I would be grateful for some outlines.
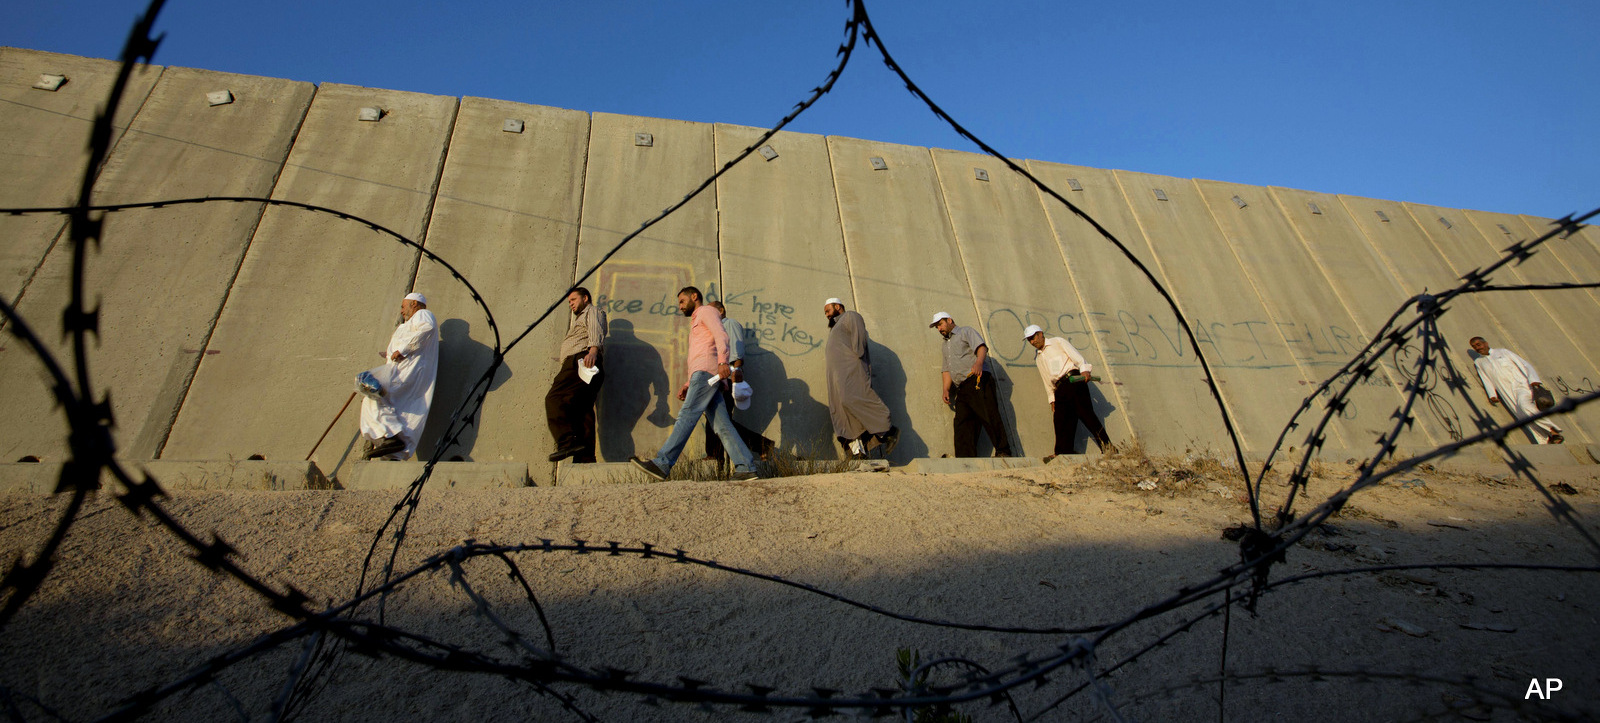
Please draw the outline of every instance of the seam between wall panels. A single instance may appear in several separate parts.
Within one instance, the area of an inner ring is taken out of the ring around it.
[[[1088,308],[1065,253],[1064,240],[1047,207],[1043,191],[1034,186],[1034,191],[1063,263],[1069,283],[1073,289],[1074,296],[1077,300],[1080,314],[1086,313]],[[1122,420],[1128,431],[1130,437],[1137,441],[1138,435],[1128,415],[1128,406],[1118,385],[1114,381],[1111,389],[1119,410],[1123,410]],[[1104,348],[1099,335],[1090,333],[1091,341],[1105,365],[1109,368],[1115,368]],[[1029,162],[1029,172],[1034,172]]]
[[[152,457],[159,459],[181,412],[199,368],[204,362],[211,339],[236,283],[244,262],[253,246],[256,234],[270,204],[263,203],[249,231],[244,248],[240,252],[223,294],[208,324],[206,333],[198,347],[202,352],[187,375],[177,401],[172,410],[164,432],[156,444]],[[273,176],[268,198],[274,197],[281,176],[300,134],[320,86],[313,86],[312,92],[305,102],[300,118],[284,149],[283,158]]]
[[[148,101],[155,91],[167,67],[161,66],[156,78],[141,100],[139,106],[108,148],[98,167],[93,170],[94,180],[92,190],[98,188],[100,177],[122,140],[138,119]],[[9,301],[13,309],[18,308],[29,287],[52,252],[69,229],[70,220],[63,220],[51,237],[51,241],[39,256],[14,298]],[[9,319],[0,319],[0,331],[6,330],[10,324]],[[113,122],[115,117],[115,109],[111,109]],[[91,134],[94,125],[91,121]],[[88,202],[93,202],[92,195]]]
[[[1243,261],[1238,245],[1222,226],[1213,207],[1195,179],[1187,179],[1213,223],[1213,228],[1218,231],[1236,264],[1250,285],[1256,299],[1268,319],[1273,319],[1274,331],[1283,343],[1285,350],[1300,376],[1302,382],[1309,386],[1314,378],[1296,355],[1292,346],[1283,332],[1277,316],[1273,311],[1255,275]],[[1342,448],[1350,448],[1343,426],[1343,420],[1336,423],[1331,423],[1323,429],[1331,436],[1338,439]],[[1325,443],[1321,446],[1325,449],[1330,446]],[[1285,441],[1289,440],[1286,433]]]
[[[437,169],[428,197],[427,207],[421,219],[422,223],[417,242],[420,247],[425,248],[429,229],[430,229],[447,159],[452,142],[461,104],[461,98],[453,98],[454,104],[449,127],[445,135],[444,145],[439,155]],[[408,294],[414,291],[423,256],[420,248],[414,252],[413,266],[406,290]]]
[[[718,301],[724,301],[728,295],[722,255],[721,195],[722,186],[720,178],[713,181],[714,228],[714,238],[716,245],[715,258],[717,265]],[[711,169],[714,175],[719,166],[717,151],[718,147],[716,128],[718,124],[713,122],[710,126],[712,157]]]
[[[1171,276],[1165,271],[1165,266],[1139,216],[1122,181],[1120,172],[1111,169],[1112,177],[1139,233],[1144,240],[1149,251],[1151,262],[1178,308],[1178,312],[1183,314],[1186,321],[1191,321],[1193,315],[1186,311],[1184,306],[1180,301],[1171,281]],[[1234,431],[1238,436],[1240,449],[1247,452],[1252,451],[1249,437],[1237,425],[1238,416],[1235,407],[1222,388],[1221,379],[1212,378],[1216,383],[1217,395],[1230,419],[1235,420]],[[1205,368],[1199,365],[1198,338],[1191,340],[1193,349],[1196,355],[1196,368],[1205,374]],[[1225,424],[1222,430],[1222,437],[1227,437],[1227,428]],[[1217,373],[1214,369],[1212,375]]]
[[[1266,187],[1268,193],[1313,263],[1323,275],[1333,293],[1364,340],[1370,342],[1372,338],[1371,330],[1364,329],[1360,318],[1339,288],[1332,280],[1332,276],[1299,227],[1290,216],[1290,208],[1272,187]],[[1376,363],[1380,365],[1382,371],[1388,379],[1390,385],[1403,403],[1404,395],[1402,387],[1398,382],[1398,376],[1385,359],[1379,358]],[[1441,443],[1430,433],[1427,426],[1418,427],[1413,425],[1412,431],[1420,431],[1432,446]]]
[[[578,276],[581,252],[581,240],[585,207],[587,196],[587,172],[593,148],[595,121],[593,112],[585,112],[588,121],[586,131],[586,141],[583,154],[583,165],[579,178],[579,193],[576,222],[574,227],[571,284],[569,290],[578,286]],[[598,295],[598,284],[596,284],[594,294]]]
[[[837,174],[831,140],[832,136],[826,136],[823,141],[828,154],[830,175],[830,181],[833,186],[833,193],[836,203],[836,211],[839,222],[841,244],[846,267],[846,273],[851,289],[851,303],[848,308],[857,308],[859,299],[856,287],[856,281],[853,273],[849,249],[849,245],[837,180]]]

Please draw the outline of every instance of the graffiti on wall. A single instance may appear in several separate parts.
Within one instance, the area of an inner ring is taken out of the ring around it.
[[[1048,335],[1061,336],[1078,349],[1087,350],[1100,346],[1111,365],[1178,368],[1199,367],[1192,347],[1177,320],[1166,315],[1118,309],[1114,311],[1056,312],[999,308],[988,314],[988,327],[995,354],[1009,366],[1032,366],[1031,348],[1020,334],[1027,325],[1040,325]],[[1255,319],[1206,319],[1197,317],[1189,319],[1196,338],[1214,367],[1253,369],[1291,368],[1301,365],[1338,366],[1366,344],[1359,335],[1334,324],[1271,321]],[[1280,333],[1288,341],[1291,355],[1284,355],[1272,336]]]

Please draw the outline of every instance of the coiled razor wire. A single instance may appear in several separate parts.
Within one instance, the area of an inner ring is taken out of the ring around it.
[[[271,710],[273,721],[294,716],[344,650],[392,657],[446,670],[502,676],[527,683],[583,720],[596,720],[553,683],[637,694],[644,703],[678,702],[731,705],[752,713],[799,707],[816,718],[855,709],[875,716],[980,700],[1007,701],[1020,719],[1009,692],[1025,683],[1041,686],[1057,671],[1067,667],[1087,676],[1085,682],[1027,718],[1036,719],[1087,688],[1108,716],[1120,720],[1106,677],[1242,599],[1253,611],[1257,597],[1279,586],[1335,576],[1409,569],[1517,570],[1595,573],[1600,567],[1461,562],[1382,566],[1329,571],[1270,580],[1271,565],[1360,491],[1419,465],[1486,440],[1498,445],[1519,477],[1526,477],[1544,496],[1551,515],[1571,526],[1600,556],[1600,544],[1574,511],[1533,476],[1531,463],[1504,442],[1507,434],[1596,400],[1600,391],[1564,399],[1550,409],[1501,426],[1470,401],[1467,384],[1444,352],[1435,322],[1456,295],[1503,290],[1543,291],[1598,287],[1596,283],[1489,286],[1489,274],[1510,262],[1520,263],[1555,235],[1569,235],[1600,210],[1558,220],[1551,231],[1532,241],[1517,241],[1496,264],[1464,275],[1462,284],[1438,295],[1420,294],[1404,302],[1364,349],[1307,397],[1278,438],[1273,455],[1313,401],[1344,381],[1330,396],[1290,480],[1290,494],[1269,525],[1263,523],[1258,502],[1270,456],[1252,484],[1237,435],[1210,368],[1174,298],[1120,240],[1079,208],[955,121],[915,84],[887,51],[861,0],[852,0],[837,66],[786,117],[685,196],[622,239],[523,331],[504,346],[489,307],[474,287],[449,263],[401,234],[336,209],[270,198],[210,197],[111,205],[90,204],[96,173],[110,148],[111,120],[135,63],[150,62],[162,38],[149,35],[165,0],[153,0],[130,32],[116,81],[91,133],[89,158],[77,203],[71,207],[0,209],[0,213],[65,213],[74,262],[71,295],[62,324],[73,345],[74,381],[11,306],[0,299],[9,330],[37,355],[68,418],[70,457],[63,467],[56,493],[70,494],[66,508],[31,563],[19,556],[0,580],[2,630],[48,577],[61,543],[104,470],[123,490],[116,499],[135,516],[148,515],[189,547],[196,563],[237,580],[296,622],[204,663],[175,681],[136,693],[105,717],[110,721],[139,717],[173,694],[214,683],[218,672],[299,639],[304,646]],[[499,546],[470,542],[434,555],[412,570],[397,573],[394,563],[433,467],[479,414],[491,380],[509,352],[559,307],[563,298],[638,235],[688,203],[831,90],[850,59],[861,36],[911,92],[954,130],[1088,222],[1138,268],[1167,302],[1193,345],[1231,440],[1250,504],[1253,526],[1241,541],[1241,559],[1205,582],[1188,586],[1117,621],[1076,627],[1033,627],[956,622],[902,614],[784,578],[656,549],[654,545],[592,547],[585,541]],[[319,612],[293,584],[272,585],[237,565],[234,548],[213,533],[208,541],[187,529],[160,503],[167,495],[153,478],[136,479],[114,457],[110,399],[93,400],[86,337],[98,331],[98,311],[84,306],[86,250],[100,241],[105,212],[219,201],[294,207],[356,221],[411,247],[451,272],[483,310],[496,339],[490,366],[456,408],[434,453],[373,538],[353,597]],[[1047,635],[1081,635],[1036,658],[1024,652],[996,671],[961,656],[945,656],[922,666],[919,672],[944,665],[966,668],[965,683],[902,689],[876,688],[853,695],[818,687],[802,695],[774,695],[776,688],[745,683],[746,692],[679,675],[674,682],[653,682],[613,667],[586,668],[563,661],[531,584],[513,556],[532,552],[558,552],[695,565],[791,587],[897,620],[955,629]],[[1378,372],[1378,360],[1403,348],[1413,334],[1423,342],[1391,429],[1377,439],[1378,451],[1362,464],[1357,480],[1305,514],[1293,516],[1293,502],[1309,481],[1306,470],[1332,417],[1342,411],[1355,384]],[[426,572],[447,569],[453,585],[521,657],[509,661],[384,624],[383,601],[391,592]],[[1422,380],[1442,363],[1448,388],[1467,398],[1478,432],[1378,470],[1395,451],[1398,435],[1414,421],[1411,408],[1432,389]],[[521,587],[543,626],[544,648],[510,625],[470,583],[465,562],[478,557],[495,557]],[[1099,646],[1133,625],[1211,599],[1210,603],[1136,652],[1101,670],[1094,663]],[[1330,671],[1229,673],[1224,659],[1220,673],[1191,685],[1306,676],[1397,680],[1472,688],[1472,683],[1419,674]],[[385,539],[394,539],[380,577],[368,587],[369,568]],[[0,704],[16,717],[21,711],[16,692],[0,689]],[[377,622],[356,618],[362,605],[377,600]],[[1397,327],[1400,318],[1415,305],[1417,318]],[[1243,581],[1251,586],[1237,599],[1230,590]],[[39,700],[21,701],[59,718]]]

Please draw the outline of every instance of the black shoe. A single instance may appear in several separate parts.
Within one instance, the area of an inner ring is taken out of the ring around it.
[[[748,471],[744,472],[735,472],[728,478],[733,481],[747,481],[760,479],[760,475],[753,471]]]
[[[387,456],[404,450],[406,446],[405,441],[397,435],[384,438],[383,440],[376,441],[368,452],[364,455],[364,459],[371,460]]]
[[[896,426],[892,426],[889,430],[879,437],[881,448],[881,454],[883,458],[887,458],[897,444],[900,436],[900,431]]]
[[[658,481],[666,481],[668,478],[668,473],[664,472],[651,460],[647,460],[636,457],[630,457],[630,462],[651,477]]]
[[[571,457],[582,451],[582,448],[575,445],[566,445],[558,448],[557,451],[548,456],[549,462],[558,462],[566,458]]]

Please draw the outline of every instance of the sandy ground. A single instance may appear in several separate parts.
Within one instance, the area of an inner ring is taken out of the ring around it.
[[[1221,531],[1249,518],[1237,484],[1216,464],[1112,458],[1099,463],[969,475],[854,474],[743,483],[679,482],[653,485],[426,493],[401,554],[402,569],[466,539],[504,543],[580,539],[652,544],[813,585],[898,612],[940,619],[1013,626],[1074,626],[1116,621],[1239,558]],[[1234,680],[1226,689],[1226,720],[1406,720],[1433,715],[1507,721],[1567,712],[1592,719],[1600,709],[1600,574],[1454,570],[1346,575],[1276,588],[1260,599],[1256,614],[1233,610],[1226,668],[1231,672],[1371,669],[1473,679],[1483,698],[1512,701],[1523,710],[1479,705],[1471,692],[1446,685],[1296,676]],[[637,678],[670,682],[683,675],[730,689],[756,682],[787,694],[897,686],[896,650],[960,655],[998,669],[1020,653],[1049,653],[1073,636],[970,632],[897,621],[788,587],[660,559],[526,552],[516,557],[549,617],[560,653],[578,665],[636,670]],[[127,697],[289,623],[241,585],[197,566],[174,538],[100,493],[68,537],[46,586],[0,634],[0,708],[27,720],[97,719]],[[1532,487],[1487,467],[1484,474],[1416,473],[1362,494],[1328,531],[1291,550],[1273,577],[1370,565],[1452,561],[1596,565],[1596,555],[1571,527],[1556,522]],[[239,548],[244,566],[278,585],[292,583],[320,603],[349,597],[374,532],[399,497],[391,492],[182,492],[168,501],[172,512],[195,531],[215,532]],[[578,720],[524,683],[346,653],[299,714],[306,720]],[[1218,717],[1218,685],[1190,681],[1219,672],[1222,619],[1215,615],[1109,676],[1108,698],[1128,720],[1212,720]],[[265,720],[301,650],[298,644],[263,654],[156,708],[151,719]],[[433,573],[408,584],[387,603],[387,623],[511,660],[515,658],[447,575]],[[637,697],[557,685],[599,720],[803,720],[804,710],[765,715],[671,704],[644,706]],[[0,496],[0,554],[32,556],[61,511],[62,501],[40,496]],[[1021,713],[1046,721],[1110,718],[1087,693],[1046,708],[1085,678],[1081,672],[1064,671],[1013,693]],[[465,563],[468,580],[507,622],[542,642],[537,617],[501,563],[481,558]],[[1199,610],[1191,608],[1138,624],[1100,645],[1095,663],[1108,668]],[[1600,466],[1545,469],[1541,478],[1571,485],[1566,499],[1591,526],[1600,520]],[[1311,500],[1322,500],[1348,478],[1349,467],[1337,465],[1312,482]],[[1551,701],[1523,700],[1531,679],[1560,678],[1563,686]],[[972,704],[959,708],[980,721],[1013,720],[1007,707]]]

